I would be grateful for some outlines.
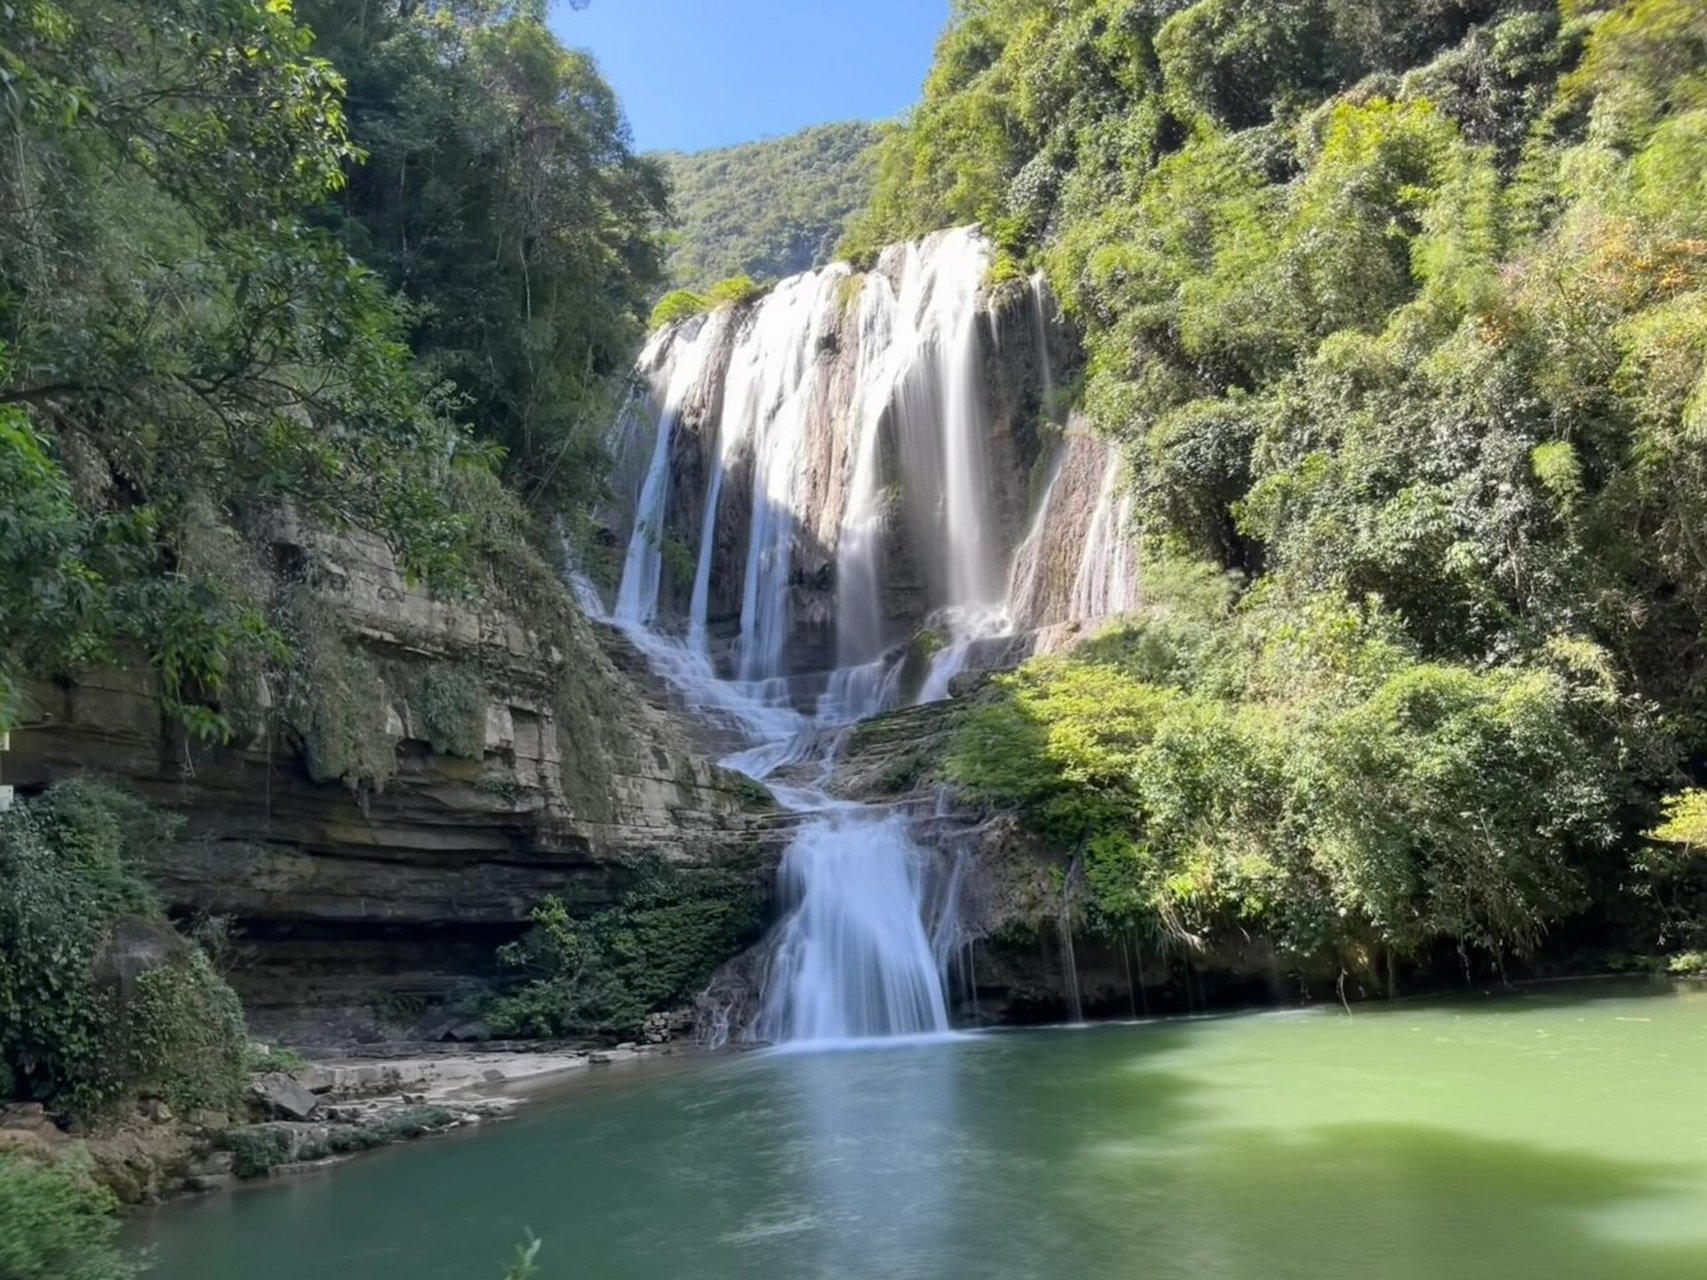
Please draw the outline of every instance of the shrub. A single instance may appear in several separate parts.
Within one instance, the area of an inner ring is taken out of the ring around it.
[[[138,1092],[156,1092],[177,1106],[228,1110],[241,1095],[247,1039],[238,1002],[197,945],[174,931],[134,863],[174,838],[177,824],[112,787],[69,781],[0,818],[0,1057],[17,1092],[86,1112]]]
[[[1707,790],[1691,789],[1668,798],[1664,804],[1665,821],[1649,833],[1649,838],[1664,843],[1681,845],[1690,850],[1707,850]]]
[[[975,794],[1020,807],[1030,825],[1065,857],[1082,852],[1094,913],[1111,928],[1143,923],[1197,944],[1260,928],[1285,951],[1314,956],[1373,945],[1418,957],[1440,938],[1496,955],[1531,950],[1548,924],[1579,907],[1597,854],[1611,842],[1617,761],[1594,714],[1605,691],[1544,665],[1513,665],[1480,671],[1420,659],[1378,610],[1330,610],[1318,603],[1305,615],[1253,606],[1217,625],[1207,645],[1178,619],[1142,621],[1075,654],[1041,659],[997,681],[996,694],[964,721],[946,765],[952,779]]]
[[[708,303],[713,307],[742,305],[761,297],[765,290],[747,275],[739,275],[722,280],[710,287],[705,296]]]
[[[308,1061],[298,1052],[292,1049],[251,1044],[245,1062],[245,1070],[250,1074],[291,1073],[303,1069]]]
[[[70,1163],[43,1163],[11,1153],[0,1153],[0,1275],[7,1280],[126,1280],[141,1273],[143,1266],[117,1248],[116,1200],[88,1177],[86,1170]]]
[[[342,781],[351,791],[382,791],[397,768],[395,741],[388,730],[389,694],[377,664],[348,636],[333,607],[304,586],[290,606],[288,628],[295,661],[287,679],[284,706],[285,718],[301,740],[304,759],[311,777],[317,781]]]
[[[222,1137],[223,1146],[233,1154],[233,1174],[242,1179],[253,1179],[263,1177],[290,1159],[290,1144],[287,1135],[281,1130],[269,1127],[228,1130]]]
[[[478,673],[465,666],[448,663],[435,663],[428,666],[410,681],[409,706],[419,717],[419,729],[434,752],[477,760],[484,757],[487,711],[492,699]]]
[[[679,289],[666,294],[653,308],[648,321],[649,330],[656,330],[703,313],[713,305],[706,297],[687,289]]]
[[[533,912],[534,927],[524,938],[499,950],[502,962],[525,977],[524,986],[497,1001],[490,1020],[498,1035],[626,1034],[636,1031],[647,1013],[678,1006],[696,995],[717,965],[733,957],[755,937],[761,924],[760,895],[750,873],[726,867],[688,869],[651,856],[628,868],[629,882],[617,904],[585,917],[574,917],[560,898],[548,898]]]

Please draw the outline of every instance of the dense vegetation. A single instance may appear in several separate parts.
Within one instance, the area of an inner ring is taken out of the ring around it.
[[[664,191],[657,167],[632,155],[617,105],[586,59],[556,44],[533,4],[331,5],[205,0],[118,7],[90,0],[31,0],[9,7],[0,36],[0,118],[9,158],[0,177],[0,726],[21,714],[25,680],[105,660],[143,661],[155,670],[163,703],[193,736],[221,738],[258,675],[282,661],[267,561],[270,522],[289,510],[326,529],[358,525],[385,535],[414,572],[453,590],[479,586],[492,575],[473,530],[516,506],[576,517],[598,487],[597,435],[661,274],[656,243]]]
[[[94,1185],[84,1170],[70,1164],[55,1164],[12,1153],[0,1153],[0,1275],[9,1280],[128,1280],[143,1270],[137,1261],[121,1253],[115,1243],[118,1227],[111,1195]]]
[[[228,1114],[240,1110],[247,1081],[248,1042],[238,1000],[200,944],[172,927],[139,865],[170,847],[179,835],[177,822],[112,787],[71,780],[0,816],[0,1098],[34,1099],[86,1123],[97,1122],[140,1096],[156,1097],[183,1114],[198,1108]],[[0,1148],[0,1275],[10,1280],[122,1280],[140,1269],[114,1247],[113,1199],[72,1156],[56,1159],[27,1145]]]
[[[626,869],[627,880],[620,903],[586,917],[573,917],[559,899],[548,899],[534,912],[534,926],[523,939],[502,949],[499,958],[517,974],[516,989],[499,1001],[491,1014],[495,1032],[523,1036],[602,1035],[633,1036],[649,1013],[690,1005],[717,967],[755,940],[763,925],[762,895],[754,867],[683,868],[659,859],[645,859]]]
[[[162,1098],[181,1112],[198,1107],[229,1113],[241,1101],[248,1041],[237,1000],[200,945],[175,931],[139,868],[177,840],[179,823],[125,793],[103,785],[70,780],[0,817],[0,1060],[0,1096],[39,1099],[67,1112],[88,1116],[140,1093]]]
[[[619,106],[589,60],[552,38],[537,0],[339,4],[314,0],[24,0],[0,7],[0,566],[0,731],[31,723],[36,683],[104,666],[150,672],[167,722],[185,747],[270,732],[299,746],[312,776],[376,790],[396,768],[383,691],[407,681],[435,749],[478,755],[487,703],[478,673],[453,666],[398,673],[366,659],[316,594],[318,563],[299,535],[363,529],[386,539],[410,574],[441,594],[502,598],[567,656],[578,621],[549,563],[548,520],[579,532],[604,482],[599,439],[662,281],[662,169],[633,153]],[[172,928],[136,868],[147,851],[177,838],[169,823],[116,792],[69,782],[0,818],[0,1097],[41,1098],[59,1115],[95,1116],[140,1093],[186,1108],[228,1109],[244,1080],[242,1014],[201,947]],[[120,1275],[79,1181],[9,1160],[0,1167],[0,1273],[19,1277]],[[592,714],[593,694],[568,682],[550,695],[578,749],[565,753],[564,782],[582,812],[600,812],[602,744],[614,729]]]
[[[865,205],[871,191],[876,126],[853,122],[813,127],[785,137],[693,154],[663,153],[659,157],[670,180],[677,225],[670,235],[669,275],[674,286],[700,291],[716,281],[741,275],[772,282],[827,263],[851,216]]]
[[[944,37],[920,108],[881,146],[876,196],[847,242],[854,255],[942,224],[980,220],[998,240],[1001,272],[1041,264],[1085,340],[1084,408],[1127,454],[1150,571],[1156,607],[1119,637],[1020,673],[968,729],[952,768],[965,783],[1024,805],[1067,855],[1081,852],[1096,912],[1202,946],[1261,930],[1292,953],[1421,957],[1444,945],[1492,956],[1531,948],[1548,928],[1586,906],[1648,903],[1663,946],[1699,941],[1701,863],[1690,843],[1646,844],[1659,798],[1707,760],[1707,561],[1700,546],[1707,471],[1707,10],[1694,0],[1197,0],[965,0]],[[1676,840],[1693,809],[1678,807],[1662,836]]]

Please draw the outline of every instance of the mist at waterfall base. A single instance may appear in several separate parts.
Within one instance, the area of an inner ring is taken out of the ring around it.
[[[1125,1280],[1682,1280],[1707,1275],[1707,1110],[1700,1105],[1700,1064],[1707,1056],[1707,989],[1571,983],[1517,995],[1314,1010],[1066,1030],[992,1032],[934,1046],[824,1054],[747,1054],[598,1068],[559,1101],[537,1100],[506,1124],[365,1156],[350,1164],[165,1209],[131,1223],[132,1241],[154,1245],[162,1280],[472,1280],[495,1276],[529,1231],[541,1238],[540,1280],[892,1280]]]

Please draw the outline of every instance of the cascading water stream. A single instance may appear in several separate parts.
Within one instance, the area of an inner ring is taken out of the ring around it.
[[[977,294],[989,259],[986,242],[962,229],[889,251],[860,289],[848,488],[837,540],[837,665],[813,718],[790,707],[784,660],[790,626],[789,589],[802,513],[810,416],[822,389],[824,339],[842,307],[847,268],[834,267],[784,282],[762,300],[733,337],[711,452],[685,642],[659,630],[660,535],[667,513],[671,443],[688,390],[722,331],[679,332],[680,351],[648,352],[659,419],[613,621],[692,707],[737,731],[746,744],[723,763],[764,780],[790,767],[789,781],[772,783],[779,802],[803,815],[779,873],[786,914],[772,941],[756,1035],[775,1042],[805,1044],[948,1032],[944,935],[958,936],[958,875],[933,888],[934,868],[903,815],[834,800],[818,786],[793,779],[814,758],[825,766],[835,739],[820,727],[848,723],[892,702],[899,666],[886,660],[878,569],[889,518],[880,465],[881,435],[891,423],[904,449],[923,449],[936,483],[941,576],[957,601],[986,602],[995,592],[978,369]],[[718,518],[732,469],[745,458],[752,469],[736,680],[719,679],[709,654],[708,634]]]
[[[957,229],[888,249],[861,279],[840,264],[782,282],[752,307],[724,309],[653,336],[639,362],[650,393],[624,416],[622,491],[633,496],[633,523],[610,625],[617,626],[684,704],[740,746],[723,763],[762,781],[800,819],[779,871],[784,916],[771,937],[753,1035],[781,1043],[807,1044],[948,1032],[950,973],[972,984],[963,906],[969,862],[922,848],[913,821],[899,812],[832,799],[827,782],[846,726],[899,702],[903,644],[920,620],[944,641],[923,676],[919,700],[943,698],[982,640],[1010,634],[1023,600],[1027,622],[1084,608],[1105,612],[1129,598],[1130,564],[1119,558],[1126,515],[1111,461],[1099,490],[1087,476],[1084,448],[1060,443],[1032,526],[1012,557],[1003,556],[991,493],[990,422],[984,401],[984,362],[1000,348],[1001,330],[981,299],[991,246],[972,229]],[[666,539],[698,532],[686,617],[665,617]],[[1043,547],[1057,522],[1056,491],[1073,489],[1061,512],[1096,510],[1053,555],[1049,608],[1032,607]],[[671,512],[682,485],[671,460],[695,455],[704,472],[702,508]],[[732,658],[714,652],[711,634],[735,599],[717,575],[740,576],[738,633]],[[1044,385],[1049,388],[1047,298],[1040,278],[1030,296]],[[597,593],[580,577],[571,584],[589,612],[599,612]],[[1061,479],[1068,456],[1079,458],[1074,486]]]
[[[1119,454],[1111,450],[1106,464],[1096,506],[1091,516],[1079,572],[1074,587],[1071,616],[1075,620],[1105,617],[1131,609],[1136,603],[1137,580],[1127,530],[1131,520],[1131,494],[1122,490],[1119,483],[1123,469]]]
[[[697,384],[708,353],[728,318],[712,315],[691,332],[675,335],[652,389],[659,402],[653,448],[636,509],[615,611],[617,618],[645,627],[656,619],[662,576],[662,542],[669,497],[669,462],[673,432],[679,420],[685,400]]]
[[[832,808],[800,830],[783,861],[783,893],[790,910],[779,930],[766,983],[759,1035],[773,1042],[834,1042],[873,1037],[946,1032],[949,1022],[941,975],[923,918],[923,859],[902,815],[876,816],[861,807]]]
[[[743,680],[762,680],[779,676],[789,626],[788,588],[800,502],[797,493],[810,406],[820,365],[816,358],[823,333],[834,318],[847,267],[835,266],[781,283],[759,304],[751,340],[740,345],[736,359],[747,361],[752,381],[751,399],[737,406],[740,413],[751,416],[755,472],[742,607],[739,669]]]

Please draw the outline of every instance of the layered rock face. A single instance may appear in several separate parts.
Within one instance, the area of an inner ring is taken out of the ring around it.
[[[233,977],[258,1033],[311,1041],[392,1034],[425,1035],[467,1020],[455,997],[479,989],[493,970],[495,945],[519,934],[540,898],[555,893],[573,906],[600,906],[620,891],[623,859],[642,852],[689,860],[723,859],[773,839],[775,819],[750,785],[706,761],[684,725],[654,705],[615,667],[584,620],[547,638],[502,608],[436,600],[407,583],[383,542],[363,536],[329,539],[286,527],[274,545],[285,562],[312,565],[306,617],[337,635],[295,635],[297,645],[330,646],[344,673],[294,694],[263,690],[251,737],[227,746],[195,746],[164,724],[145,672],[101,672],[36,690],[37,716],[13,737],[7,779],[28,790],[80,771],[114,776],[187,817],[189,839],[149,873],[177,914],[229,917],[235,934]],[[334,777],[352,734],[366,734],[365,754],[378,778]],[[276,705],[298,696],[324,697],[323,707]]]

